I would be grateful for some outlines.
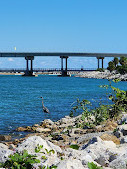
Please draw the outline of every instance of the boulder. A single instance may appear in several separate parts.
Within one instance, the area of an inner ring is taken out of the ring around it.
[[[4,162],[9,158],[7,157],[11,154],[13,154],[13,151],[8,149],[8,146],[4,145],[6,144],[0,143],[0,162]]]
[[[47,125],[49,127],[55,124],[54,123],[53,121],[49,119],[45,119],[45,120],[41,122],[40,126],[43,126],[45,128],[46,127],[47,129]]]
[[[81,162],[81,161],[76,159],[70,158],[66,160],[64,160],[61,162],[60,163],[59,165],[58,163],[57,169],[84,169],[84,167]]]
[[[84,144],[85,143],[94,137],[100,136],[105,133],[109,133],[108,134],[112,132],[106,131],[108,132],[103,132],[91,133],[85,134],[81,136],[77,139],[77,144]]]
[[[55,156],[57,152],[61,153],[62,152],[61,148],[57,146],[50,142],[43,139],[39,136],[33,136],[29,137],[20,144],[18,146],[16,149],[16,150],[21,152],[25,149],[30,153],[35,153],[35,149],[37,146],[38,145],[43,145],[43,147],[41,151],[44,152],[46,152],[45,149],[49,150],[48,151],[52,149],[55,151],[55,155],[54,153]]]
[[[127,143],[127,136],[124,136],[120,138],[120,143],[122,144]]]
[[[51,131],[51,129],[47,128],[39,128],[41,127],[37,128],[36,127],[35,132],[42,133],[50,133]]]
[[[116,131],[112,133],[118,138],[120,138],[122,136],[120,131]]]
[[[111,162],[109,165],[109,167],[113,168],[114,169],[127,169],[127,155],[126,157],[122,156],[120,157],[119,157]]]
[[[18,131],[26,131],[26,128],[24,127],[19,127],[15,130]]]
[[[13,144],[10,144],[9,147],[9,149],[13,150],[17,147]]]
[[[124,112],[120,120],[117,121],[118,124],[121,125],[124,123],[125,124],[127,124],[127,114],[125,113],[124,115]]]
[[[77,150],[70,148],[66,149],[66,152],[64,152],[65,154],[65,159],[71,158],[70,157],[81,161],[83,165],[84,166],[88,164],[88,162],[95,162],[96,163],[89,154],[90,153],[88,153],[85,151]]]
[[[20,144],[18,146],[16,149],[18,152],[22,152],[23,150],[27,150],[29,154],[32,154],[37,156],[37,158],[41,160],[41,163],[37,164],[34,165],[35,168],[38,168],[38,166],[43,166],[43,165],[47,166],[56,165],[58,162],[59,164],[60,159],[57,157],[57,153],[62,153],[62,151],[60,147],[55,145],[49,141],[47,141],[43,139],[39,136],[32,136],[30,137],[29,137]],[[35,152],[35,148],[36,148],[41,145],[42,146],[43,146],[40,150],[39,152]],[[43,161],[42,156],[45,156],[46,158],[46,160],[44,160]],[[53,152],[49,153],[50,150],[54,150],[54,154]]]
[[[101,136],[99,137],[104,141],[112,141],[116,144],[119,145],[120,143],[120,141],[116,136],[107,134],[106,132],[105,134],[104,134]]]
[[[123,134],[123,136],[127,135],[127,124],[123,124],[125,125],[120,125],[118,128],[121,133]]]
[[[105,166],[105,167],[109,165],[110,162],[116,158],[122,153],[118,151],[117,152],[116,144],[112,141],[104,141],[99,137],[95,137],[91,139],[87,144],[83,145],[80,149],[86,152],[91,156],[93,160],[97,162],[99,164]]]
[[[114,121],[107,121],[104,127],[104,130],[107,131],[113,131],[115,129],[117,129],[115,128],[119,125]]]
[[[9,135],[0,135],[0,141],[8,141],[12,139],[13,138]]]

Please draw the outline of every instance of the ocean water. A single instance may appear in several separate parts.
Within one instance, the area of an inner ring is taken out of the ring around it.
[[[81,99],[87,99],[93,102],[93,106],[97,106],[97,105],[101,98],[101,102],[107,102],[106,95],[106,90],[98,87],[100,86],[98,85],[109,84],[108,80],[77,78],[79,77],[59,77],[55,76],[41,75],[37,77],[30,77],[14,76],[16,75],[10,76],[2,76],[1,74],[0,79],[0,134],[9,134],[7,133],[13,134],[15,129],[20,126],[26,126],[41,122],[43,120],[49,118],[54,121],[58,120],[66,115],[69,115],[71,108],[71,104],[76,101],[77,98]],[[121,82],[112,84],[120,89],[127,90],[127,82]],[[50,114],[43,113],[42,107],[41,96],[43,96],[45,106],[50,110]]]

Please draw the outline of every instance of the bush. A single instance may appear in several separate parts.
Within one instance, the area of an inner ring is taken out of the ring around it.
[[[98,68],[97,71],[104,72],[105,71],[104,68]]]
[[[8,168],[17,169],[32,169],[34,163],[40,163],[40,160],[39,160],[35,158],[36,156],[28,154],[29,153],[25,150],[24,149],[23,153],[16,153],[12,155],[10,155],[8,160],[4,163],[2,163],[1,162],[0,167]]]
[[[123,57],[119,57],[121,58],[119,59],[115,57],[114,60],[109,62],[108,65],[107,69],[111,72],[114,70],[118,70],[116,71],[121,74],[126,74],[127,72],[127,58],[122,56]]]
[[[112,104],[106,105],[100,104],[100,106],[94,109],[93,110],[92,105],[88,100],[84,100],[80,101],[78,98],[76,104],[73,108],[72,106],[71,114],[72,112],[73,114],[78,111],[79,111],[82,113],[82,117],[81,118],[82,122],[78,124],[77,123],[77,127],[79,127],[84,128],[85,126],[92,127],[95,125],[98,125],[104,121],[108,119],[117,118],[123,111],[127,111],[127,91],[120,90],[119,88],[116,88],[111,85],[111,81],[109,85],[105,85],[99,86],[106,89],[106,90],[110,90],[112,91],[108,94],[106,94],[106,96],[108,99],[108,104],[110,99],[112,102]],[[116,82],[120,81],[117,79],[113,81]],[[94,120],[91,120],[91,117],[94,117]]]
[[[116,69],[115,65],[113,61],[110,61],[108,64],[108,65],[107,69],[111,72]]]
[[[127,72],[127,66],[117,66],[116,70],[117,70],[118,73],[122,74],[126,74]]]

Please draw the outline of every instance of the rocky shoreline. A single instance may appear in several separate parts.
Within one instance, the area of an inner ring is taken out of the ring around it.
[[[108,169],[110,168],[117,169],[126,169],[127,163],[127,148],[126,150],[127,142],[127,114],[123,113],[123,114],[120,120],[116,122],[114,121],[108,121],[101,125],[97,126],[94,128],[84,128],[86,129],[77,128],[77,124],[81,122],[81,115],[76,117],[72,117],[66,116],[58,121],[54,122],[49,119],[42,121],[41,124],[36,124],[32,126],[20,127],[15,130],[19,131],[23,131],[30,132],[25,138],[16,139],[10,142],[8,137],[8,142],[4,141],[0,143],[0,162],[5,162],[10,154],[14,154],[14,152],[21,152],[26,149],[30,155],[31,154],[38,156],[35,158],[40,159],[41,163],[34,164],[34,168],[38,168],[40,166],[50,166],[54,165],[57,166],[57,169],[88,169],[88,162],[94,162],[97,166],[101,166]],[[35,150],[38,145],[40,146],[43,145],[41,152],[35,152]],[[73,145],[78,145],[79,149],[77,150],[70,147]],[[48,151],[52,150],[55,152],[51,154],[46,154],[46,148]],[[42,152],[44,153],[47,159],[42,159]]]
[[[93,71],[91,71],[81,72],[76,75],[75,76],[75,77],[88,78],[103,79],[120,79],[122,81],[127,81],[127,74],[123,75],[122,75],[118,73],[116,73],[116,71],[111,72],[107,70],[103,71],[105,72]]]

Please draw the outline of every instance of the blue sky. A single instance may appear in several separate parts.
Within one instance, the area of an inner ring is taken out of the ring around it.
[[[57,52],[61,51],[62,52],[110,52],[127,53],[127,9],[126,11],[127,4],[126,0],[82,0],[0,0],[0,51],[14,51],[14,47],[16,46],[17,52],[28,51]],[[69,58],[68,63],[68,67],[75,67],[80,68],[81,66],[86,67],[96,67],[97,63],[96,59],[90,58]],[[40,58],[36,57],[34,61],[34,67],[60,67],[60,58]],[[22,57],[21,59],[15,58],[0,58],[0,68],[10,67],[13,68],[17,67],[21,68],[25,67],[25,61]],[[104,65],[106,68],[109,59],[105,59]]]

